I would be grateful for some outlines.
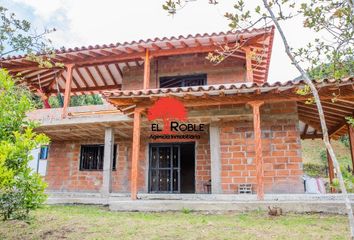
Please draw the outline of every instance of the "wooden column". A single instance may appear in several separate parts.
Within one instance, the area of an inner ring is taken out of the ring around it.
[[[134,117],[133,132],[132,151],[132,155],[131,176],[131,199],[136,201],[137,197],[138,175],[138,165],[139,161],[140,145],[140,131],[141,113],[143,109],[137,107],[134,111]]]
[[[144,76],[143,89],[149,89],[150,85],[150,56],[149,51],[147,48],[145,51],[144,69]]]
[[[72,82],[72,73],[74,65],[73,64],[69,64],[65,66],[67,71],[65,87],[64,100],[62,115],[62,119],[63,118],[67,117],[67,108],[69,107],[70,103],[70,98]]]
[[[211,193],[214,194],[218,194],[222,193],[221,176],[221,168],[220,137],[220,132],[219,127],[217,123],[211,123],[209,129],[210,139],[210,143],[211,165]]]
[[[257,184],[256,188],[257,194],[257,199],[260,200],[264,200],[264,179],[263,162],[262,149],[262,145],[260,119],[260,106],[264,103],[261,101],[252,101],[254,102],[249,102],[253,109],[253,119],[254,133],[255,149],[255,153],[256,175],[256,180]]]
[[[333,182],[333,180],[335,176],[334,175],[334,168],[332,160],[328,151],[327,152],[328,169],[328,173],[330,184],[334,183]],[[334,188],[330,187],[330,190],[332,193],[335,192]]]
[[[112,179],[111,181],[112,175],[113,164],[114,154],[114,129],[111,127],[105,129],[104,151],[103,174],[103,181],[101,191],[102,195],[108,196],[111,192],[111,185]]]
[[[348,124],[348,128],[349,144],[351,154],[352,164],[352,173],[354,176],[354,127],[350,124]]]
[[[249,47],[245,47],[247,48],[244,48],[246,57],[246,69],[247,75],[246,75],[247,77],[246,78],[247,82],[253,82],[253,76],[252,59],[252,52],[250,48]]]

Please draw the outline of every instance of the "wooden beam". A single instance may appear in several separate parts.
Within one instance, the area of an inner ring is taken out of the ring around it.
[[[105,78],[104,77],[100,70],[98,66],[96,66],[98,65],[94,66],[94,68],[96,71],[98,75],[101,79],[104,85],[108,85]]]
[[[72,64],[68,64],[67,66],[66,64],[67,73],[65,86],[64,101],[62,114],[62,118],[66,118],[67,116],[67,108],[69,107],[70,103],[71,88],[72,84],[72,72],[74,65]]]
[[[143,89],[149,89],[150,81],[150,56],[149,51],[147,48],[145,52],[144,70],[144,76]]]
[[[97,81],[96,81],[89,68],[87,67],[82,68],[85,70],[90,79],[93,83],[95,86],[96,87],[98,87]]]
[[[247,82],[253,82],[253,76],[252,59],[252,52],[250,48],[248,47],[243,50],[245,50],[246,60],[246,73],[247,71],[246,76],[247,76],[246,78]]]
[[[89,86],[86,81],[84,77],[80,71],[80,69],[78,68],[73,69],[77,71],[76,72],[79,77],[79,78],[81,81],[85,86],[85,88],[88,88]]]
[[[305,124],[304,131],[303,130],[303,135],[306,135],[307,133],[308,128],[308,124]]]
[[[137,197],[138,179],[138,170],[140,147],[140,132],[141,112],[144,110],[140,108],[136,108],[134,111],[134,119],[133,130],[132,151],[132,157],[131,178],[131,199],[136,201]]]
[[[112,80],[112,82],[118,84],[118,80],[115,79],[110,69],[109,68],[108,64],[105,64],[104,66],[109,75]]]
[[[88,92],[95,92],[99,91],[99,92],[103,91],[114,90],[121,90],[121,84],[114,84],[116,85],[111,85],[95,87],[79,88],[73,88],[71,89],[71,93]],[[52,94],[56,94],[57,92],[58,91],[53,89],[48,92],[48,93]]]
[[[323,135],[322,134],[318,134],[314,132],[313,134],[301,134],[301,139],[318,139],[318,138],[322,139],[323,137]]]
[[[252,106],[253,110],[253,120],[255,148],[255,153],[256,175],[256,179],[257,183],[256,187],[257,191],[257,199],[260,200],[264,200],[264,175],[263,166],[262,145],[261,133],[260,118],[260,106],[265,102],[259,101],[252,101],[252,102],[247,103]]]
[[[354,176],[354,129],[353,125],[349,124],[348,125],[348,134],[350,146],[349,145],[350,149],[352,162],[352,173]]]

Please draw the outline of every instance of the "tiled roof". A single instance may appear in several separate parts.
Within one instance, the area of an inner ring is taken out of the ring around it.
[[[199,86],[168,88],[151,89],[143,90],[134,90],[112,91],[103,92],[103,96],[107,98],[124,97],[132,97],[154,95],[160,95],[172,93],[172,94],[185,93],[203,93],[207,92],[211,96],[213,91],[216,94],[221,91],[224,91],[225,94],[242,93],[250,93],[259,90],[262,92],[267,92],[274,89],[277,89],[281,91],[298,86],[304,85],[306,84],[304,80],[295,80],[291,81],[270,83],[268,82],[262,84],[249,82],[226,84]],[[354,80],[353,76],[348,78],[338,79],[329,79],[313,80],[317,87],[328,85],[337,84],[353,84]]]
[[[72,94],[92,94],[101,93],[108,90],[116,90],[121,89],[124,69],[133,67],[142,68],[145,51],[149,50],[151,57],[158,57],[197,53],[206,53],[215,51],[226,45],[231,46],[239,41],[246,45],[263,50],[259,53],[260,61],[252,61],[252,67],[256,69],[253,73],[253,79],[257,82],[266,82],[267,79],[274,34],[274,27],[267,28],[206,34],[199,34],[184,36],[159,38],[112,44],[108,44],[55,50],[56,54],[50,60],[57,63],[71,64],[75,64],[73,71],[73,79]],[[22,82],[26,84],[34,91],[41,89],[49,94],[56,94],[59,88],[60,93],[64,91],[67,72],[65,68],[52,68],[48,69],[39,67],[38,63],[32,62],[26,59],[26,55],[20,55],[0,59],[0,67],[8,69],[9,73],[15,76],[21,76]],[[245,61],[245,53],[243,49],[238,49],[235,53],[236,61]]]
[[[174,42],[179,43],[180,41],[189,40],[200,39],[202,44],[207,42],[209,38],[222,38],[227,37],[236,39],[237,35],[241,35],[245,38],[252,35],[270,31],[274,27],[268,27],[266,28],[256,28],[248,30],[243,30],[231,31],[215,33],[193,34],[195,35],[190,34],[186,36],[181,35],[177,36],[158,38],[150,38],[145,40],[141,39],[137,41],[126,42],[122,43],[114,43],[98,45],[94,45],[84,46],[72,48],[67,48],[63,47],[55,50],[55,54],[73,53],[82,51],[93,50],[116,48],[122,48],[129,47],[134,49],[140,47],[147,48],[151,48],[153,43],[159,45],[168,42]],[[1,60],[7,60],[24,58],[28,55],[18,55],[16,56],[10,56],[2,57]],[[37,53],[38,56],[43,53]]]

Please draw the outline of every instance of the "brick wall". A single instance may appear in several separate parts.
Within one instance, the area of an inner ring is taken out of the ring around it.
[[[80,146],[83,144],[103,144],[103,141],[65,141],[57,142],[55,141],[50,144],[46,178],[45,179],[48,184],[48,190],[55,191],[68,191],[91,192],[99,192],[102,185],[102,171],[79,171],[80,157]],[[131,180],[131,142],[123,141],[115,141],[118,146],[116,160],[116,170],[112,172],[112,191],[120,193],[129,193]],[[210,178],[210,151],[208,138],[205,134],[201,139],[196,141],[196,168],[195,176],[196,192],[200,193],[204,192],[204,185]],[[138,180],[138,192],[148,192],[148,186],[147,177],[148,171],[148,165],[147,148],[149,142],[160,142],[158,141],[147,141],[142,137],[139,157]]]
[[[268,104],[261,107],[261,121],[265,184],[266,193],[303,192],[302,177],[302,165],[300,135],[298,127],[297,107],[295,103],[286,103]],[[220,126],[221,155],[222,167],[222,188],[224,193],[236,193],[238,183],[256,183],[254,138],[252,118],[235,121],[221,121]],[[49,185],[49,190],[68,191],[99,191],[102,184],[102,171],[79,171],[80,146],[88,141],[58,142],[53,141],[50,146],[46,180]],[[116,170],[112,174],[112,186],[113,192],[130,192],[131,172],[131,140],[123,141],[115,141],[118,146]],[[209,136],[206,131],[195,144],[195,178],[196,192],[201,193],[205,192],[204,184],[211,179],[210,166],[210,153]],[[138,184],[138,192],[148,192],[148,144],[167,141],[154,141],[142,136],[141,143],[141,150],[139,155]],[[251,107],[232,106],[231,108],[242,108],[244,116],[253,114]],[[102,144],[103,140],[89,143],[97,143]]]
[[[262,140],[264,168],[265,193],[290,193],[303,192],[303,186],[301,178],[303,173],[302,165],[300,135],[298,125],[297,110],[296,103],[286,103],[268,104],[261,107],[261,118]],[[222,177],[222,187],[224,193],[236,193],[238,184],[243,183],[249,183],[256,184],[255,148],[254,143],[253,123],[250,121],[235,121],[222,124],[220,129],[221,145]],[[251,114],[251,107],[249,110]]]
[[[150,88],[154,88],[158,87],[159,77],[164,76],[184,75],[206,73],[207,75],[207,81],[208,85],[225,83],[240,82],[245,82],[245,68],[243,63],[235,58],[228,58],[220,64],[215,65],[205,58],[208,54],[190,54],[186,55],[163,57],[151,61]],[[143,66],[138,67],[123,68],[123,79],[122,90],[143,89]]]

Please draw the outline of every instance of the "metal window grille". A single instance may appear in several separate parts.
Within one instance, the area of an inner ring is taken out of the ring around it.
[[[195,86],[206,85],[207,83],[207,75],[205,74],[199,74],[195,75],[190,75],[178,76],[160,77],[160,88],[165,88],[180,87]]]
[[[80,170],[103,170],[104,152],[104,145],[82,145],[81,147],[80,160]],[[116,168],[116,157],[117,145],[114,145],[113,160],[113,170],[117,169]]]

